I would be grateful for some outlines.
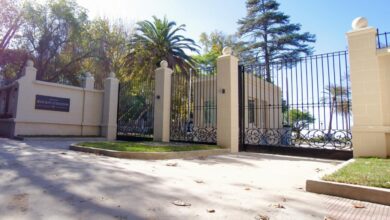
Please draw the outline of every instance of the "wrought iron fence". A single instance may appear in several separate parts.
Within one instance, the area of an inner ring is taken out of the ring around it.
[[[348,54],[345,50],[340,52],[330,53],[307,57],[294,60],[288,60],[272,63],[268,68],[263,64],[240,66],[240,136],[243,146],[254,145],[260,146],[265,145],[288,146],[307,148],[338,150],[352,150],[351,120],[351,102],[350,83],[348,63]]]
[[[9,85],[2,88],[0,88],[0,119],[4,119],[13,118],[15,115],[16,111],[18,87],[15,85]]]
[[[153,138],[154,114],[154,96],[155,84],[154,75],[130,80],[129,82],[121,83],[118,95],[118,124],[117,133],[118,139],[125,140],[148,140]]]
[[[389,36],[390,38],[390,32],[386,32],[382,33],[379,32],[379,29],[377,29],[377,45],[378,49],[385,48],[389,47],[390,45],[390,41]]]
[[[171,141],[177,141],[215,144],[217,136],[217,81],[215,68],[207,68],[209,69],[191,70],[187,73],[173,73],[172,78],[171,117],[171,130],[170,137]]]

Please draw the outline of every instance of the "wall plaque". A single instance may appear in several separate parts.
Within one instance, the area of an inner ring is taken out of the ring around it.
[[[70,99],[66,98],[53,97],[40,95],[36,95],[35,105],[35,109],[44,110],[54,111],[65,112],[69,112],[70,108]]]

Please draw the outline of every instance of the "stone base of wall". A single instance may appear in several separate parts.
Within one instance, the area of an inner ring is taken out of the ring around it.
[[[101,136],[101,127],[98,125],[93,126],[91,125],[86,126],[86,125],[58,124],[43,123],[23,122],[15,122],[14,127],[15,127],[13,135],[8,135],[8,137],[21,136],[81,136]]]

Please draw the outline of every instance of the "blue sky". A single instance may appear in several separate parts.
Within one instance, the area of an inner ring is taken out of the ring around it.
[[[122,19],[129,23],[134,23],[138,20],[150,19],[154,15],[161,17],[165,15],[171,20],[175,20],[178,24],[187,24],[187,36],[197,40],[202,32],[210,32],[214,30],[220,30],[228,34],[236,32],[237,28],[237,20],[245,16],[246,12],[245,4],[245,0],[108,0],[77,0],[79,4],[88,9],[91,17],[104,16],[113,19]],[[366,17],[369,21],[370,26],[374,26],[384,31],[390,31],[390,0],[279,0],[282,11],[291,16],[291,21],[295,23],[302,23],[302,31],[308,31],[317,35],[317,42],[315,45],[316,54],[342,50],[346,49],[347,44],[346,42],[345,33],[351,29],[351,23],[354,18],[360,16]]]

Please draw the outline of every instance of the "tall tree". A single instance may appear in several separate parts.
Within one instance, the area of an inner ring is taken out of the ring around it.
[[[186,32],[185,25],[181,25],[177,26],[176,22],[170,21],[166,18],[160,19],[154,16],[152,21],[142,21],[137,24],[136,33],[131,41],[132,49],[128,56],[129,64],[134,70],[137,65],[143,67],[150,65],[150,63],[155,64],[159,63],[162,59],[168,61],[170,67],[182,72],[187,72],[187,70],[195,64],[194,59],[186,52],[193,52],[198,53],[198,48],[199,48],[193,40],[178,33],[185,30]],[[154,69],[155,65],[151,68]],[[148,71],[151,71],[150,67]]]
[[[90,50],[94,51],[93,56],[87,59],[83,62],[83,69],[94,74],[96,82],[99,87],[102,87],[102,82],[105,77],[107,77],[110,72],[114,72],[121,80],[125,80],[129,70],[126,66],[126,56],[130,50],[128,43],[131,38],[133,29],[132,27],[120,21],[110,21],[105,18],[98,18],[92,21],[91,21],[87,28],[87,37],[83,37],[83,46],[88,48],[82,48],[86,51]]]
[[[0,53],[6,49],[7,49],[11,41],[12,40],[22,24],[22,14],[20,8],[19,1],[17,0],[0,0],[0,6],[1,4],[0,11]]]
[[[26,21],[23,27],[23,42],[26,48],[28,48],[35,59],[35,65],[37,69],[37,78],[41,80],[54,81],[61,81],[68,82],[72,84],[78,84],[81,67],[81,62],[92,55],[92,51],[86,51],[82,49],[82,37],[88,37],[85,31],[88,19],[85,9],[80,7],[74,0],[52,0],[45,4],[41,4],[32,2],[27,2],[24,15]]]
[[[271,72],[270,67],[271,62],[286,59],[294,59],[303,54],[310,55],[314,49],[307,44],[315,42],[315,35],[306,32],[300,34],[301,24],[294,24],[290,23],[289,16],[279,11],[279,3],[275,0],[246,0],[247,14],[245,18],[238,20],[239,28],[239,35],[245,39],[247,38],[245,51],[250,53],[262,62],[264,62],[266,74],[266,80],[271,82]]]
[[[18,33],[23,22],[22,12],[24,7],[21,7],[19,0],[0,0],[0,66],[0,71],[1,77],[8,81],[16,79],[21,70],[29,56],[28,57],[28,52],[23,49],[18,49],[16,43],[15,39]]]

